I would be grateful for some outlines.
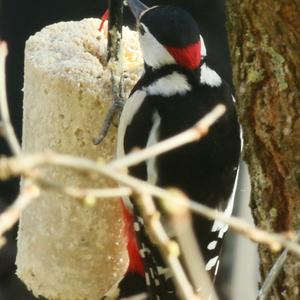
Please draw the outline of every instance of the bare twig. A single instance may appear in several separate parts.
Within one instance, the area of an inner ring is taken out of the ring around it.
[[[216,122],[225,112],[226,109],[224,105],[219,104],[210,112],[206,115],[198,122],[191,128],[177,135],[167,139],[148,148],[142,150],[136,151],[110,163],[109,166],[116,168],[122,168],[131,166],[139,163],[149,158],[169,151],[182,145],[196,141],[204,137],[208,133],[210,126]]]
[[[137,163],[148,158],[170,150],[181,145],[200,139],[204,135],[208,132],[209,127],[224,113],[225,109],[224,105],[219,105],[214,109],[197,123],[196,123],[194,127],[176,136],[155,145],[149,148],[143,150],[136,153],[131,154],[121,159],[111,162],[108,166],[120,168],[119,167],[129,166]],[[104,196],[102,191],[88,191],[78,190],[78,188],[61,186],[60,184],[52,182],[48,180],[44,179],[36,174],[31,172],[29,177],[34,180],[38,183],[44,188],[50,188],[57,189],[71,196],[79,197],[77,195],[81,195],[85,194],[85,198],[88,193],[96,194]],[[124,191],[114,191],[114,196],[120,196]],[[120,195],[116,194],[120,192]],[[126,196],[124,193],[122,196]]]
[[[33,183],[34,183],[41,188],[47,190],[47,189],[56,190],[64,194],[79,200],[85,204],[90,206],[94,205],[97,199],[112,198],[118,198],[132,195],[132,190],[127,187],[105,188],[81,188],[69,186],[62,185],[58,183],[48,180],[42,177],[37,175],[36,172],[29,172],[24,176],[31,179]],[[24,198],[23,194],[18,196],[18,197],[12,205],[0,215],[0,240],[3,233],[4,233],[13,227],[13,225],[17,222],[20,215],[22,211],[31,201],[22,201]],[[32,200],[33,198],[27,198],[25,199]],[[17,215],[17,218],[13,217]]]
[[[89,198],[93,198],[98,199],[123,197],[132,195],[132,191],[130,188],[124,187],[116,188],[88,189],[72,187],[65,187],[61,189],[63,193],[71,197],[81,199]],[[48,188],[53,189],[53,188],[54,187],[49,185]]]
[[[10,148],[11,152],[15,155],[20,155],[21,151],[21,147],[18,141],[13,127],[11,123],[7,101],[5,67],[6,58],[8,53],[7,46],[6,42],[0,41],[0,105],[1,127],[1,132],[3,136],[6,140]],[[2,235],[8,230],[17,222],[22,211],[38,193],[37,188],[28,182],[24,182],[24,190],[17,198],[12,205],[9,206],[5,211],[0,214],[0,247],[5,244],[5,239]]]
[[[272,287],[279,275],[286,261],[288,254],[288,249],[285,249],[278,258],[272,267],[267,276],[259,292],[257,300],[266,300],[270,292]],[[297,239],[299,242],[300,238],[300,231],[298,231],[297,235]]]
[[[16,137],[10,120],[6,98],[4,66],[7,52],[5,43],[0,43],[0,50],[0,72],[1,85],[0,100],[1,122],[3,133],[16,157],[8,159],[4,158],[0,160],[0,178],[4,179],[17,175],[23,175],[36,181],[41,187],[57,189],[73,197],[94,197],[92,198],[130,195],[132,191],[141,195],[145,204],[153,196],[175,203],[179,207],[187,207],[198,214],[213,220],[217,219],[227,224],[237,231],[257,242],[265,244],[275,250],[285,247],[300,256],[300,246],[281,234],[269,233],[258,229],[235,217],[229,217],[223,213],[189,200],[182,201],[181,197],[176,197],[170,192],[120,172],[117,169],[133,165],[153,156],[163,153],[181,145],[197,140],[207,133],[209,126],[215,122],[224,112],[224,107],[220,106],[198,123],[194,127],[179,135],[152,147],[129,155],[123,159],[104,165],[97,164],[93,161],[87,159],[53,153],[28,155],[21,155],[21,149]],[[56,165],[75,169],[79,171],[95,172],[106,176],[124,184],[129,188],[111,189],[81,189],[74,187],[64,187],[56,183],[47,181],[44,177],[37,178],[33,169],[44,165],[51,166]],[[38,196],[38,187],[26,181],[24,190],[16,200],[5,212],[0,215],[0,237],[17,221],[22,211],[30,202],[34,198]],[[187,300],[195,296],[176,255],[167,255],[166,259],[169,265],[175,272],[176,283],[181,293]],[[170,245],[174,246],[168,238],[160,222],[152,218],[150,228],[167,253],[171,251]],[[121,96],[122,86],[116,84],[114,75],[112,70],[113,90],[114,100]],[[275,270],[279,271],[285,259],[284,253]],[[155,216],[156,209],[153,205],[151,215]]]
[[[3,234],[13,226],[18,220],[22,211],[23,211],[32,200],[39,196],[39,189],[36,185],[32,184],[27,181],[27,183],[23,185],[22,191],[12,205],[7,208],[4,212],[0,214],[0,244],[3,244],[5,241],[3,237]]]
[[[61,185],[61,184],[48,180],[39,175],[35,172],[27,171],[24,177],[29,178],[34,183],[41,188],[46,189],[50,189],[59,191],[69,196],[82,201],[85,205],[93,206],[97,200],[97,199],[110,198],[129,196],[132,194],[132,190],[128,187],[106,188],[101,189],[91,188],[81,188]],[[22,192],[17,198],[12,205],[7,208],[0,216],[0,249],[1,247],[1,238],[4,233],[13,227],[13,226],[18,220],[21,213],[26,207],[35,197],[30,197],[30,195],[27,191],[24,195],[24,188],[22,188]],[[24,186],[33,186],[33,184],[29,185],[29,180],[24,181]]]
[[[178,206],[173,205],[173,202],[163,201],[161,202],[171,221],[172,227],[181,250],[181,255],[195,291],[204,299],[217,300],[218,298],[215,292],[211,279],[205,269],[205,265],[203,257],[196,238],[192,220],[191,212],[188,208],[188,198],[179,190],[173,188],[168,191],[174,194],[174,197],[180,198],[187,203],[186,207]]]
[[[81,172],[95,172],[109,177],[126,186],[130,187],[137,193],[145,194],[150,194],[154,196],[168,201],[172,201],[176,205],[186,206],[196,213],[211,220],[219,220],[229,225],[232,229],[256,242],[264,244],[268,246],[274,251],[279,251],[282,247],[287,248],[292,252],[300,256],[300,245],[283,234],[271,233],[259,229],[236,217],[231,217],[223,213],[191,200],[184,202],[180,199],[176,198],[173,194],[168,191],[138,179],[122,173],[114,169],[107,165],[97,163],[89,159],[53,153],[41,153],[43,154],[24,155],[13,158],[4,158],[0,159],[0,178],[4,179],[15,175],[26,174],[26,171],[30,170],[36,167],[46,165],[51,166],[56,165],[75,169]]]
[[[162,251],[162,255],[166,253],[165,258],[168,265],[173,270],[175,281],[179,294],[181,294],[184,299],[200,299],[200,296],[196,295],[186,276],[178,257],[171,251],[174,247],[176,243],[170,241],[162,225],[158,219],[155,222],[152,217],[149,226],[159,245],[167,251]],[[103,198],[105,194],[116,196],[116,189],[110,190],[81,189],[72,187],[65,187],[57,183],[49,181],[36,174],[36,172],[31,172],[29,170],[24,171],[23,175],[28,176],[33,179],[42,187],[56,189],[69,195],[75,197],[80,197],[93,198],[98,196]],[[193,130],[194,131],[193,138],[201,138],[203,132],[207,132],[209,122],[209,118],[205,118],[208,120],[205,124],[197,124]],[[105,121],[104,132],[102,128],[102,132],[100,138],[103,139],[107,132],[110,123],[113,117],[112,110],[116,104],[120,110],[120,101],[114,101],[113,106]],[[24,207],[18,206],[16,210],[14,210],[15,214],[15,218],[11,218],[4,230],[9,229],[17,220],[21,212]],[[112,84],[114,99],[119,99],[119,94],[122,89],[121,82],[117,91],[114,74],[112,70]],[[124,196],[124,191],[128,195],[131,193],[131,189],[123,190],[122,191],[118,190]],[[147,220],[148,211],[145,208],[140,211],[145,211],[146,215],[143,216]],[[152,216],[154,216],[156,212],[156,208],[153,206]],[[141,207],[148,202],[142,200],[141,203]],[[18,200],[13,204],[19,204]],[[175,144],[173,147],[177,146],[175,140]],[[188,131],[186,135],[190,135]],[[144,199],[142,195],[140,199]],[[3,215],[4,218],[7,215]],[[184,139],[183,143],[185,143]],[[163,151],[163,149],[159,151]]]
[[[16,136],[12,125],[10,119],[7,101],[6,89],[5,72],[5,64],[7,53],[7,47],[6,42],[0,41],[0,110],[1,120],[2,134],[6,139],[8,143],[10,148],[14,155],[19,155],[21,151],[21,148]]]
[[[35,171],[36,172],[30,172],[24,175],[28,177],[43,189],[47,189],[56,190],[62,193],[71,197],[79,199],[92,198],[96,199],[107,198],[112,198],[130,196],[132,195],[132,189],[125,187],[103,188],[80,188],[72,186],[68,186],[52,181],[46,179]]]
[[[181,297],[181,299],[188,300],[201,300],[200,296],[195,294],[191,285],[178,258],[180,252],[177,243],[174,241],[170,240],[160,220],[159,215],[152,198],[149,194],[139,194],[141,195],[136,197],[136,202],[139,208],[144,221],[146,226],[149,230],[154,243],[157,245],[160,250],[160,252],[166,263],[172,271],[174,278],[174,282],[178,293]]]

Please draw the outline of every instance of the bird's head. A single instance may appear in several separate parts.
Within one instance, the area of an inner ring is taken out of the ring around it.
[[[128,0],[128,4],[137,21],[141,47],[144,57],[145,63],[149,66],[155,69],[170,64],[177,64],[183,67],[191,70],[195,70],[201,66],[201,63],[206,56],[206,49],[202,38],[199,31],[198,25],[191,15],[181,8],[169,6],[160,6],[148,7],[138,0]]]

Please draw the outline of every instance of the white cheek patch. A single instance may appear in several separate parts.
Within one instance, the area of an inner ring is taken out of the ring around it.
[[[147,65],[156,69],[163,65],[174,64],[176,63],[175,60],[165,48],[165,47],[156,40],[154,36],[150,33],[148,29],[144,24],[140,23],[140,25],[144,27],[145,32],[142,36],[141,33],[139,36],[141,48],[144,56],[144,59]]]
[[[146,88],[147,92],[151,95],[160,95],[168,97],[177,94],[183,95],[187,93],[187,92],[191,90],[191,86],[188,82],[186,76],[177,72],[176,72],[171,73],[171,74],[157,80]]]

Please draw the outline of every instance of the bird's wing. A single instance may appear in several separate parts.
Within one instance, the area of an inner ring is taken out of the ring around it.
[[[224,234],[228,231],[228,225],[218,220],[215,220],[212,226],[211,231],[211,241],[207,246],[207,250],[209,253],[210,258],[206,264],[206,270],[211,274],[214,279],[217,274],[218,270],[220,261],[219,260],[219,256],[221,251]],[[226,203],[226,206],[221,210],[228,216],[232,215],[235,200],[237,193],[238,182],[240,173],[241,158],[238,167],[237,167],[235,180],[234,183],[231,195]],[[241,143],[240,148],[240,153],[242,153],[244,143],[243,140],[243,133],[240,125],[240,139]],[[235,104],[237,102],[232,94],[232,100]]]

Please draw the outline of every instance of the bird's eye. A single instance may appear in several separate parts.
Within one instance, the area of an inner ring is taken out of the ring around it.
[[[143,26],[140,24],[139,27],[139,31],[141,35],[144,35],[145,34],[145,30]]]

